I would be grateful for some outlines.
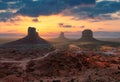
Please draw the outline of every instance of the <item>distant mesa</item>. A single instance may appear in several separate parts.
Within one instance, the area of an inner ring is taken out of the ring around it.
[[[84,46],[89,47],[91,48],[91,47],[95,48],[95,46],[105,45],[114,46],[119,46],[120,44],[119,42],[114,42],[104,41],[98,40],[93,37],[93,33],[92,30],[88,29],[84,30],[82,33],[82,37],[78,40],[76,41],[82,44],[80,45],[85,45],[81,47],[86,47]]]
[[[64,32],[60,32],[59,36],[56,38],[51,39],[51,41],[54,41],[52,42],[56,41],[61,42],[65,42],[66,41],[67,43],[68,39],[65,37],[65,33]]]
[[[55,41],[62,42],[68,42],[69,40],[69,39],[65,37],[65,33],[63,32],[61,32],[58,37],[59,38],[54,39]]]
[[[67,39],[64,34],[64,32],[61,32],[58,38],[61,39]]]
[[[45,40],[40,37],[36,31],[36,28],[32,27],[29,27],[28,30],[28,35],[25,37],[21,39],[11,42],[4,44],[4,46],[13,46],[26,45],[44,45],[51,46],[51,44]]]
[[[58,37],[49,39],[50,42],[54,44],[55,43],[60,45],[63,46],[63,44],[70,42],[70,40],[69,39],[65,37],[65,33],[64,32],[60,32],[59,36]],[[58,45],[57,47],[59,47]]]
[[[88,29],[87,29],[82,32],[82,36],[79,40],[79,41],[84,42],[99,42],[99,40],[98,40],[93,37],[93,33],[92,30]]]

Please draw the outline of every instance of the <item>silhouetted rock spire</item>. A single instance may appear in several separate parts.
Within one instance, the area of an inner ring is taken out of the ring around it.
[[[28,34],[26,38],[30,41],[33,42],[38,41],[39,38],[40,40],[40,37],[36,31],[36,28],[32,27],[29,27],[28,30]]]
[[[29,27],[28,30],[28,38],[31,39],[39,37],[37,31],[36,33],[36,28],[32,27]]]
[[[64,39],[65,39],[64,32],[61,32],[59,36],[59,38]]]

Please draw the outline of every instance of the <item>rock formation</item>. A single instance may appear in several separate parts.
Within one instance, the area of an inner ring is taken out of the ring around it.
[[[67,39],[64,34],[64,32],[61,32],[58,38],[61,39]]]
[[[96,40],[93,36],[93,32],[91,30],[87,29],[82,32],[82,36],[79,40],[79,41],[88,42],[98,42],[100,40]]]
[[[29,27],[28,30],[28,35],[25,37],[21,39],[11,42],[4,44],[4,46],[15,46],[28,45],[49,45],[50,47],[51,44],[45,40],[40,37],[36,31],[36,28],[32,27]]]
[[[29,27],[28,30],[28,36],[27,36],[29,40],[34,40],[38,38],[39,38],[39,36],[37,32],[36,33],[36,28],[32,27]]]

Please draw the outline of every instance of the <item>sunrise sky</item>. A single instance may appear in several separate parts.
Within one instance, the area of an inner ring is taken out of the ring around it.
[[[93,0],[83,0],[85,1],[79,0],[33,0],[8,0],[0,0],[0,37],[22,37],[26,35],[27,33],[27,29],[29,26],[36,27],[38,32],[39,32],[40,36],[46,38],[50,38],[57,37],[61,31],[64,32],[65,32],[66,36],[70,38],[79,38],[81,35],[81,31],[83,31],[85,29],[91,29],[94,31],[95,37],[112,38],[120,38],[120,4],[119,0],[97,0],[95,4],[95,1]]]

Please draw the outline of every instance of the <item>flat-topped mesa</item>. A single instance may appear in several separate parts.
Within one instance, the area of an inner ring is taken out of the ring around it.
[[[84,30],[82,33],[82,38],[88,39],[93,38],[93,32],[91,30],[87,29],[88,30]]]
[[[31,46],[40,45],[42,47],[48,46],[46,47],[52,47],[52,45],[48,42],[39,36],[37,32],[36,33],[36,28],[32,27],[29,27],[28,30],[28,35],[25,37],[15,41],[4,44],[3,46],[21,46],[25,45],[28,46],[33,45]]]
[[[87,29],[82,32],[82,36],[79,40],[79,41],[90,42],[96,42],[100,40],[95,39],[93,36],[93,32],[91,31],[93,30]]]

